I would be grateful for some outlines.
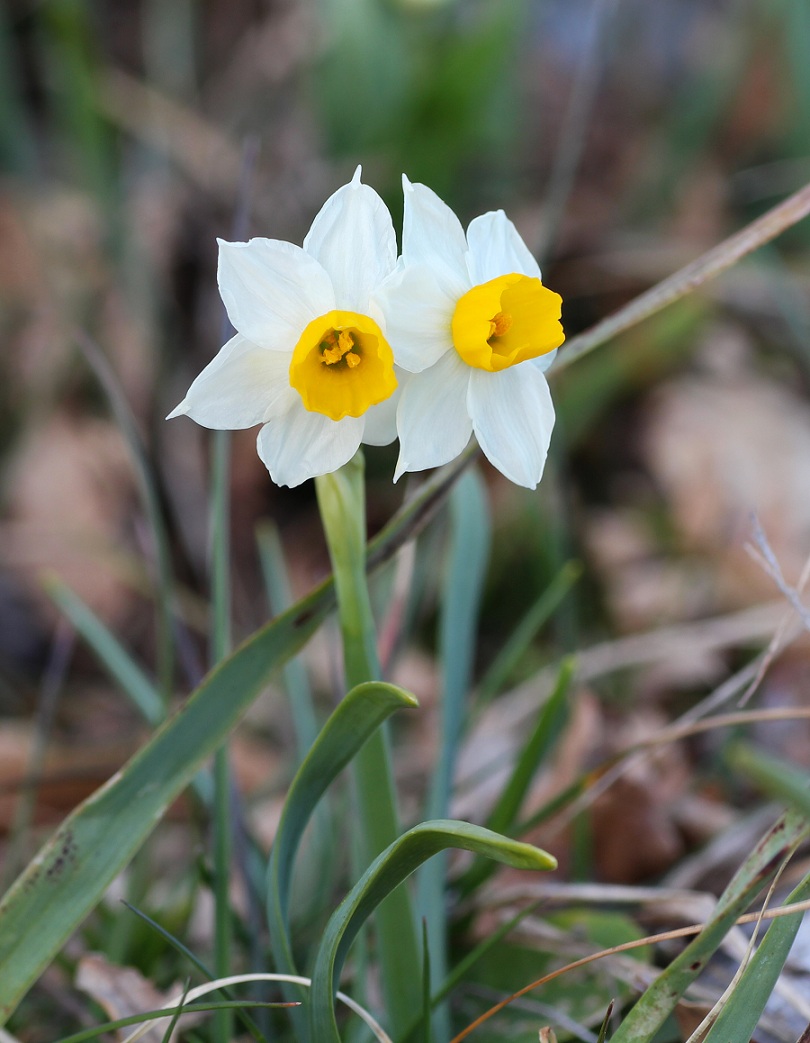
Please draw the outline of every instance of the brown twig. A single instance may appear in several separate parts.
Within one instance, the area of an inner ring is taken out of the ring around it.
[[[772,240],[810,214],[810,183],[754,221],[666,279],[657,284],[612,315],[607,317],[590,329],[569,339],[551,373],[557,372],[602,344],[697,289],[706,282],[716,277],[753,251]]]

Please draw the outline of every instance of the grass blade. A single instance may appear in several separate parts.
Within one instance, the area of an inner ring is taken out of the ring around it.
[[[422,1013],[423,1043],[432,1043],[431,1018],[432,1003],[431,998],[431,964],[427,922],[423,917],[422,924]]]
[[[479,960],[508,935],[522,920],[533,913],[541,902],[535,901],[524,907],[510,919],[490,931],[485,938],[456,963],[440,987],[431,995],[431,1009],[448,996],[456,986],[466,979],[469,972]],[[406,1031],[401,1036],[401,1043],[410,1043],[415,1040],[417,1029],[425,1022],[420,1018]]]
[[[605,1043],[607,1037],[607,1033],[614,1008],[614,1002],[612,999],[606,1011],[598,1036],[597,1043]]]
[[[512,773],[486,825],[495,832],[510,834],[514,833],[519,810],[536,771],[561,734],[568,720],[568,693],[575,670],[575,662],[571,657],[562,662],[556,685],[550,696],[540,710],[536,724],[515,765]],[[465,896],[485,882],[493,872],[494,866],[489,862],[479,860],[473,864],[457,883],[459,894]],[[521,826],[520,832],[526,832]]]
[[[773,876],[778,866],[798,841],[810,832],[805,816],[790,809],[780,818],[743,863],[719,899],[714,914],[697,937],[681,952],[644,993],[612,1037],[611,1043],[638,1043],[652,1039],[684,993],[705,967],[707,960],[716,950],[731,927],[760,890]]]
[[[251,1000],[237,1000],[235,1001],[221,1001],[197,1002],[173,1008],[163,1008],[145,1012],[101,1024],[60,1039],[56,1043],[82,1043],[114,1031],[153,1020],[161,1020],[174,1014],[181,1016],[185,1014],[221,1010],[238,1011],[248,1007],[253,1008],[285,1008],[291,1005],[287,1002],[267,1002]]]
[[[537,722],[517,761],[513,773],[492,813],[487,826],[497,832],[508,832],[513,828],[526,793],[538,767],[556,743],[569,718],[568,695],[576,667],[574,658],[570,657],[562,662],[555,687],[539,714]]]
[[[302,760],[312,745],[318,733],[318,721],[306,669],[300,659],[293,658],[284,666],[283,675],[299,751],[299,759]],[[261,566],[269,605],[273,615],[284,611],[293,603],[281,542],[277,528],[269,522],[259,526],[256,536]]]
[[[485,702],[497,695],[505,686],[521,658],[542,627],[549,619],[580,577],[583,567],[577,562],[566,563],[528,610],[492,662],[478,685],[479,700]]]
[[[187,980],[179,1003],[163,1036],[162,1043],[171,1043],[171,1037],[186,1004],[186,999],[190,986],[190,981]]]
[[[792,915],[780,917],[771,924],[731,995],[706,1036],[702,1043],[725,1043],[729,1040],[748,1040],[753,1038],[758,1021],[772,993],[786,961],[803,919],[804,913],[798,912]],[[810,897],[810,876],[807,876],[787,898],[785,904],[804,901]]]
[[[451,497],[451,521],[452,525],[450,559],[443,591],[440,625],[440,641],[443,683],[442,688],[443,733],[439,762],[436,769],[429,813],[433,817],[445,817],[451,793],[453,773],[464,714],[464,702],[470,689],[474,665],[478,616],[491,543],[491,526],[484,485],[479,475],[469,472],[461,479]]]
[[[80,598],[64,583],[54,576],[49,576],[44,583],[45,590],[70,623],[84,639],[113,679],[117,682],[139,712],[148,723],[155,726],[161,722],[165,715],[163,702],[156,686],[115,636]]]
[[[172,934],[141,910],[125,900],[122,903],[135,915],[144,921],[153,930],[167,941],[173,948],[193,965],[208,981],[215,981],[216,975],[206,967],[189,948],[185,946]],[[267,1043],[255,1022],[247,1014],[241,1011],[237,1011],[237,1016],[251,1036],[260,1043]],[[226,1000],[231,1000],[231,991],[223,987],[221,991]]]
[[[165,703],[171,697],[174,672],[174,645],[172,599],[172,575],[171,556],[159,486],[149,454],[140,433],[139,428],[117,376],[101,348],[85,334],[77,334],[77,343],[107,397],[119,428],[128,446],[136,472],[143,504],[149,523],[154,544],[157,617],[156,622],[159,689]]]
[[[807,773],[763,753],[748,744],[740,742],[731,747],[727,756],[730,766],[755,783],[766,793],[789,803],[810,819],[810,790]]]

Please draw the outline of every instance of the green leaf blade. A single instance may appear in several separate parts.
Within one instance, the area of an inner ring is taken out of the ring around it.
[[[82,804],[66,819],[0,903],[0,1021],[9,1016],[34,980],[80,922],[90,913],[108,885],[128,862],[168,806],[191,781],[203,761],[213,753],[266,682],[271,672],[304,644],[332,608],[331,585],[325,585],[259,632],[211,673],[179,712],[167,721],[125,767]]]
[[[731,995],[704,1039],[703,1043],[725,1043],[729,1040],[747,1040],[753,1038],[760,1017],[773,993],[801,924],[804,913],[798,912],[780,917],[771,924]],[[786,905],[810,899],[810,875],[786,898]]]
[[[165,718],[165,708],[157,687],[114,635],[71,588],[55,576],[49,576],[45,581],[45,590],[74,628],[84,639],[110,675],[121,687],[146,721],[153,726],[158,724]]]
[[[746,743],[738,742],[730,748],[727,757],[729,764],[747,779],[753,782],[767,794],[787,802],[810,819],[810,788],[806,772],[768,755]]]
[[[298,771],[289,790],[271,854],[268,878],[268,917],[274,952],[282,970],[294,972],[287,936],[289,891],[293,864],[301,838],[320,798],[341,770],[345,768],[365,742],[395,710],[416,707],[418,702],[411,694],[396,686],[385,682],[367,682],[353,688],[333,712]]]
[[[483,827],[455,820],[437,820],[422,823],[409,830],[376,859],[353,888],[330,919],[317,955],[312,981],[310,1016],[312,1038],[322,1043],[340,1043],[334,1015],[333,998],[337,979],[350,946],[363,924],[379,904],[421,864],[434,855],[449,848],[468,850],[515,868],[547,871],[556,868],[557,862],[550,854],[523,842],[510,840]],[[420,969],[414,966],[413,973],[418,976]]]
[[[742,864],[718,901],[715,913],[702,930],[659,976],[636,1003],[612,1038],[611,1043],[646,1043],[654,1036],[687,989],[703,970],[709,958],[717,949],[730,929],[764,885],[772,878],[780,862],[790,853],[797,842],[809,833],[806,817],[789,809],[774,825]]]

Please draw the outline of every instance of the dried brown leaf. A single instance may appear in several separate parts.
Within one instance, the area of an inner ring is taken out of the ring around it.
[[[84,956],[79,962],[76,979],[76,986],[86,993],[100,1005],[112,1021],[160,1008],[180,992],[176,985],[163,994],[135,968],[118,966],[110,962],[101,954],[94,953]],[[150,1043],[156,1043],[163,1038],[165,1027],[157,1026],[142,1038]],[[200,1020],[202,1015],[198,1013],[184,1016],[183,1023],[185,1027]],[[176,1030],[171,1037],[173,1041],[179,1038]],[[125,1034],[123,1030],[116,1034],[121,1040]]]

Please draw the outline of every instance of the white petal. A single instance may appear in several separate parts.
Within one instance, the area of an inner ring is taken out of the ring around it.
[[[483,214],[473,220],[468,228],[469,258],[470,274],[475,284],[483,283],[502,275],[514,272],[537,278],[541,277],[539,265],[503,210]]]
[[[221,295],[231,321],[236,330],[254,343],[270,349],[292,351],[303,329],[310,321],[335,308],[334,293],[329,277],[321,265],[305,251],[291,243],[275,240],[256,238],[246,243],[229,243],[219,239],[218,281]]]
[[[364,415],[365,425],[362,440],[364,444],[379,446],[388,445],[397,438],[396,423],[396,413],[398,405],[405,382],[409,379],[409,375],[400,370],[396,370],[398,385],[394,393],[382,402],[369,408]]]
[[[397,413],[397,425],[400,442],[400,454],[395,474],[395,481],[406,471],[416,471],[441,465],[455,458],[466,446],[472,432],[472,424],[467,407],[467,391],[472,369],[463,362],[456,352],[448,352],[431,368],[411,377],[404,388]]]
[[[359,182],[359,167],[351,183],[342,187],[328,199],[316,217],[304,242],[304,249],[319,262],[332,278],[338,308],[367,314],[370,294],[395,267],[397,252],[396,237],[389,211],[380,197],[372,188]]]
[[[348,417],[337,422],[319,413],[307,411],[299,401],[284,415],[272,418],[260,431],[257,442],[258,453],[276,484],[294,487],[315,476],[335,471],[353,457],[359,446],[363,431],[363,418]]]
[[[475,433],[482,450],[493,465],[516,484],[534,488],[541,479],[554,423],[554,409],[548,385],[541,371],[531,361],[494,373],[478,370],[472,370],[467,399]]]
[[[211,429],[230,430],[247,428],[266,421],[272,415],[286,411],[298,395],[289,382],[290,355],[259,347],[237,333],[195,379],[184,399],[167,419],[186,414],[200,424]]]
[[[432,365],[452,346],[451,322],[457,299],[449,295],[439,283],[428,265],[420,264],[411,266],[402,266],[380,287],[374,298],[384,316],[386,336],[394,353],[396,364],[411,372],[419,372]]]
[[[551,367],[555,360],[559,349],[556,348],[551,351],[544,354],[534,359],[530,360],[530,364],[534,366],[539,372],[544,373]]]
[[[421,184],[411,184],[403,174],[404,205],[402,254],[405,265],[424,264],[430,267],[447,292],[456,299],[471,288],[466,262],[467,244],[461,224],[453,211],[432,190]]]

